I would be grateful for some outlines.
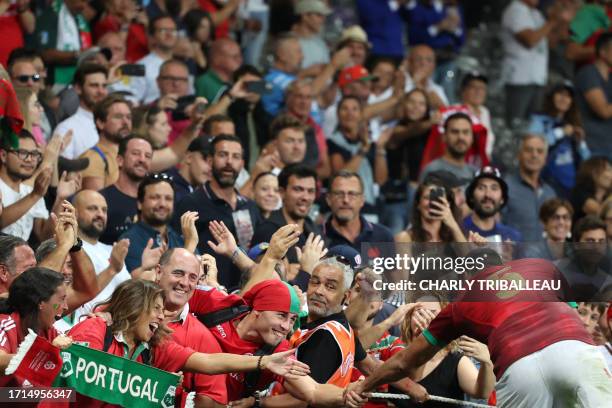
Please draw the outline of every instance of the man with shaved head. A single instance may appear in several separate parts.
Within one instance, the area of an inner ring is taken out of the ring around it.
[[[222,351],[217,341],[211,332],[190,312],[188,303],[192,296],[197,285],[203,269],[199,259],[191,252],[183,248],[171,248],[162,255],[156,268],[156,280],[164,292],[164,305],[167,325],[172,331],[173,340],[179,344],[203,353],[218,353]],[[189,392],[195,392],[195,406],[210,407],[228,404],[228,400],[225,375],[207,375],[186,373],[183,380],[183,387]],[[216,267],[213,256],[204,255],[202,262],[209,270]]]
[[[239,45],[233,40],[229,38],[221,38],[212,43],[209,53],[209,69],[202,75],[197,78],[195,85],[197,95],[204,97],[211,103],[219,99],[223,91],[231,84],[234,73],[242,64],[243,59]]]
[[[107,218],[107,203],[104,197],[96,191],[84,189],[77,193],[74,198],[74,204],[78,226],[78,236],[83,242],[82,248],[92,261],[95,271],[98,276],[98,283],[101,290],[96,297],[76,310],[72,316],[64,317],[65,325],[68,329],[78,322],[81,316],[92,311],[95,305],[109,298],[117,286],[125,280],[130,279],[130,275],[124,265],[124,260],[128,250],[129,240],[122,240],[117,242],[112,246],[99,242],[99,238],[106,228]]]

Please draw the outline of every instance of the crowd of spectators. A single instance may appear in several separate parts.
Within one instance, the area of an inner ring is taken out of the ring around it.
[[[268,279],[281,279],[307,294],[306,329],[316,329],[312,322],[337,320],[339,326],[307,338],[297,357],[310,365],[313,382],[347,386],[350,379],[335,372],[346,351],[333,340],[357,329],[359,341],[351,342],[356,367],[353,380],[373,371],[373,359],[385,360],[414,340],[446,303],[440,296],[424,300],[395,293],[360,304],[365,285],[351,271],[405,243],[520,242],[525,256],[547,259],[567,268],[580,268],[589,263],[568,249],[566,243],[597,243],[606,246],[604,258],[594,261],[607,276],[600,284],[612,283],[612,2],[608,0],[500,0],[504,7],[497,24],[503,52],[501,78],[494,78],[479,65],[466,71],[461,62],[465,43],[475,34],[467,24],[470,10],[462,0],[327,1],[323,0],[0,0],[0,295],[7,296],[21,273],[38,265],[62,273],[67,286],[67,306],[53,327],[67,332],[130,280],[158,281],[173,312],[203,314],[208,301],[186,302],[198,297],[197,282],[218,294],[238,291],[245,296]],[[418,384],[395,383],[391,386],[420,400],[424,388],[454,398],[488,398],[495,382],[487,346],[468,338],[439,352]],[[236,342],[201,327],[215,347],[189,344],[203,352],[248,353],[259,349],[273,330],[289,334],[289,323],[260,323],[255,309],[232,328]],[[198,393],[200,407],[240,400],[240,406],[260,406],[237,378],[202,380],[199,374],[186,377],[184,385]],[[581,303],[580,317],[612,368],[612,333],[605,317],[609,303]],[[487,98],[491,82],[501,82],[505,105],[496,122],[512,132],[516,155],[512,164],[496,162],[499,147]],[[319,397],[295,391],[289,399],[271,395],[268,406],[299,406]],[[194,263],[194,253],[203,271],[187,283],[167,266]],[[469,359],[456,352],[463,345],[474,350]],[[12,351],[5,348],[0,324],[0,353]]]

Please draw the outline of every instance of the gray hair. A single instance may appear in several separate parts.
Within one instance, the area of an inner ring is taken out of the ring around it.
[[[35,255],[36,260],[37,264],[41,263],[48,255],[56,249],[57,244],[54,238],[49,238],[41,243],[36,250]]]
[[[519,150],[526,141],[530,139],[535,138],[541,139],[546,147],[546,150],[548,150],[548,142],[545,136],[545,135],[539,133],[531,132],[525,132],[521,134],[519,144]]]
[[[352,284],[354,276],[354,272],[350,265],[347,265],[339,261],[334,257],[330,257],[328,258],[323,258],[316,264],[315,269],[322,265],[327,266],[336,267],[342,272],[343,276],[343,281],[344,290],[349,290]]]
[[[0,264],[4,265],[9,271],[13,276],[15,268],[15,249],[20,246],[28,245],[26,241],[21,238],[10,235],[0,236]]]

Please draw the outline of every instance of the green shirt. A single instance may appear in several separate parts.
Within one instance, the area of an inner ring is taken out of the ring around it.
[[[197,96],[205,97],[210,104],[220,99],[222,93],[226,88],[229,84],[225,83],[215,72],[210,69],[203,74],[197,78],[195,84],[196,92]]]
[[[608,17],[604,8],[600,5],[588,5],[588,4],[581,7],[570,24],[571,40],[581,44],[583,44],[590,38],[592,34],[599,30],[608,28],[610,24]]]

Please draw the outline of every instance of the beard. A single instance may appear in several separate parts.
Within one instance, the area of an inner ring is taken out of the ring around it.
[[[172,219],[174,213],[170,212],[169,213],[166,217],[159,217],[154,214],[148,215],[143,214],[142,217],[144,222],[149,225],[153,227],[159,227],[164,226],[169,224]]]
[[[236,180],[238,176],[238,172],[233,169],[234,168],[226,167],[221,169],[212,167],[212,174],[214,178],[221,187],[226,188],[234,186]],[[231,169],[232,174],[231,176],[225,175],[224,176],[223,171],[230,171]]]
[[[86,224],[78,223],[79,225],[79,229],[87,236],[93,238],[97,240],[103,233],[106,228],[106,224],[104,224],[103,228],[98,228],[92,221],[90,224]]]
[[[7,166],[6,165],[6,169],[7,173],[11,179],[16,179],[22,181],[24,181],[28,179],[33,175],[36,170],[37,166],[34,166],[34,170],[29,174],[24,173],[19,171],[20,170],[14,170]]]
[[[122,128],[118,130],[118,131],[114,133],[110,133],[105,131],[103,132],[105,137],[109,140],[114,143],[120,143],[123,139],[129,135],[130,131],[130,129],[126,127],[127,128]]]
[[[484,209],[480,201],[475,201],[474,204],[474,212],[481,218],[489,218],[493,216],[498,213],[501,207],[501,203],[494,203],[493,207],[490,209]]]

